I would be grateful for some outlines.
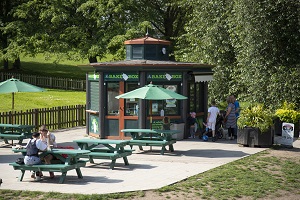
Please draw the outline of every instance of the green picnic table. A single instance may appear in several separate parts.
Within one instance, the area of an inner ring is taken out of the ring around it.
[[[128,142],[132,149],[133,144],[139,146],[139,150],[143,150],[142,146],[151,146],[149,147],[156,146],[161,146],[161,155],[164,155],[165,149],[166,151],[166,146],[169,146],[169,149],[172,153],[174,150],[173,144],[176,143],[176,140],[172,138],[172,135],[176,134],[181,132],[178,130],[166,130],[146,129],[124,129],[120,131],[125,133],[130,133],[132,139]]]
[[[66,176],[68,171],[71,170],[75,169],[77,174],[78,178],[83,178],[80,168],[80,167],[84,167],[86,165],[86,161],[81,160],[79,159],[82,155],[90,153],[90,151],[86,150],[63,149],[62,149],[51,149],[53,150],[42,151],[39,155],[41,158],[47,156],[48,154],[52,154],[53,155],[60,160],[60,164],[49,164],[31,165],[19,164],[14,162],[9,164],[10,165],[16,170],[21,170],[20,176],[19,177],[19,181],[22,181],[25,173],[25,171],[42,171],[57,172],[61,172],[62,174],[59,180],[59,183],[64,183]],[[23,155],[26,154],[26,149],[19,149],[13,148],[12,151],[16,153],[22,153]]]
[[[80,157],[84,158],[89,158],[90,163],[94,163],[94,159],[110,159],[111,161],[110,165],[110,169],[114,169],[115,163],[116,163],[116,159],[121,158],[123,158],[125,165],[129,165],[128,158],[126,157],[132,154],[132,150],[126,150],[124,147],[130,142],[127,140],[120,140],[98,139],[80,139],[78,140],[74,140],[73,142],[77,143],[78,146],[82,149],[90,150],[91,152],[87,154],[80,156]]]
[[[3,139],[4,139],[5,143],[8,144],[8,140],[12,140],[12,146],[13,144],[13,140],[19,140],[18,144],[22,144],[23,139],[30,138],[32,137],[32,129],[33,129],[36,127],[32,125],[28,125],[10,124],[0,124],[0,138]]]

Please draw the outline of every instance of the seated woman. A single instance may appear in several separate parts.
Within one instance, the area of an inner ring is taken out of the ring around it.
[[[39,130],[39,131],[41,134],[41,139],[45,145],[46,143],[47,147],[50,147],[52,145],[53,147],[57,147],[56,138],[54,134],[49,132],[45,125],[42,125]],[[43,158],[46,164],[51,164],[51,160],[56,159],[53,155],[49,154]],[[49,172],[50,176],[50,178],[54,178],[54,172]]]

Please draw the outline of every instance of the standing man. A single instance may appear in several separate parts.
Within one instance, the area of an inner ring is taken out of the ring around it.
[[[234,137],[237,137],[237,129],[238,131],[237,121],[240,115],[240,106],[238,101],[237,100],[235,95],[231,95],[231,97],[234,103],[235,108],[236,122],[236,127],[234,131]]]
[[[217,117],[220,112],[218,108],[217,109],[215,100],[212,100],[211,103],[211,107],[208,108],[207,125],[208,126],[212,129],[212,140],[213,142],[216,141],[215,130],[216,121]]]

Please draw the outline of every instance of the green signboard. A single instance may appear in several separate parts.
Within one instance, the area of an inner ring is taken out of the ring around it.
[[[99,74],[93,74],[95,73],[91,74],[88,74],[88,80],[97,80],[98,82],[99,78]]]
[[[176,72],[151,72],[147,73],[147,81],[182,81],[182,73]]]
[[[110,72],[108,73],[104,73],[104,81],[139,81],[139,76],[137,72],[125,72],[127,73],[121,72]]]

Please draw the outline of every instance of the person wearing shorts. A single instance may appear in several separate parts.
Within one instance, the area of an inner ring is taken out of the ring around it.
[[[217,106],[216,105],[215,99],[211,101],[211,105],[208,109],[207,122],[207,126],[211,128],[212,132],[212,141],[216,141],[215,133],[215,129],[216,121],[217,117],[220,112]]]

